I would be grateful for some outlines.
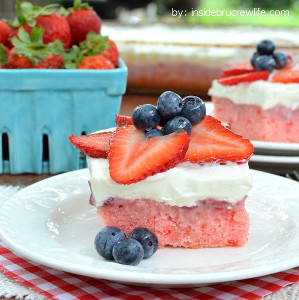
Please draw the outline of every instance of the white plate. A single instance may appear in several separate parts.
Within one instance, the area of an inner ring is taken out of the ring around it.
[[[299,156],[299,143],[281,143],[273,142],[255,141],[251,141],[254,147],[254,150],[255,154],[272,155],[280,156],[280,155],[284,156],[289,155]],[[206,106],[207,114],[213,115],[213,103],[211,102],[206,102]]]
[[[294,171],[299,171],[299,156],[276,156],[262,155],[258,155],[254,154],[250,159],[249,162],[250,168],[256,169],[258,170],[280,174],[292,173]]]
[[[298,200],[299,190],[299,183],[285,178],[253,170],[254,188],[250,193],[247,202],[247,207],[251,221],[249,240],[245,246],[210,249],[186,249],[164,248],[148,259],[144,260],[137,266],[127,266],[104,260],[98,256],[93,246],[93,241],[96,234],[101,227],[100,218],[96,216],[96,211],[89,203],[88,170],[84,169],[55,176],[39,182],[24,189],[5,202],[0,209],[0,235],[3,241],[14,251],[18,254],[39,263],[68,272],[125,283],[145,286],[160,287],[190,287],[255,277],[280,271],[299,266],[299,204]]]

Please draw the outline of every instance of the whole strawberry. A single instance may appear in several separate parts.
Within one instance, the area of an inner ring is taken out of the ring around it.
[[[43,41],[46,44],[53,42],[56,40],[60,40],[63,44],[65,49],[69,49],[71,42],[71,33],[69,25],[65,18],[56,13],[51,13],[53,14],[45,15],[41,15],[36,18],[36,26],[44,28],[44,32]]]
[[[34,67],[32,62],[23,54],[18,54],[18,49],[19,48],[15,47],[11,49],[9,53],[8,58],[7,68],[12,69],[27,69],[32,68]]]
[[[18,37],[18,32],[21,27],[26,31],[30,33],[33,27],[37,26],[43,28],[44,30],[43,42],[46,44],[59,40],[63,43],[65,49],[69,48],[71,41],[71,33],[70,28],[66,19],[52,10],[58,6],[54,4],[43,7],[35,6],[28,2],[22,2],[21,4],[19,0],[16,3],[16,19],[8,23],[11,27],[9,36],[8,45],[9,47],[13,47],[11,41],[13,37]]]
[[[108,38],[107,43],[111,45],[110,47],[103,51],[102,55],[112,62],[112,63],[116,68],[118,64],[119,54],[119,52],[117,47],[114,41],[113,41],[109,39]]]
[[[49,53],[46,57],[46,58],[39,62],[35,67],[35,68],[40,69],[59,69],[62,67],[63,63],[63,58],[61,54],[57,54]]]
[[[6,23],[0,20],[0,44],[5,44],[8,38],[10,32],[9,27]]]
[[[52,43],[46,44],[43,43],[43,35],[44,29],[40,27],[34,27],[31,31],[30,36],[22,27],[19,29],[18,36],[20,38],[14,37],[12,40],[13,45],[15,46],[10,52],[8,56],[8,60],[7,67],[13,69],[36,68],[41,68],[54,69],[61,68],[63,64],[62,54],[64,50],[62,43],[58,40]]]
[[[80,42],[79,46],[74,45],[63,55],[64,59],[64,67],[67,69],[73,69],[77,68],[82,69],[113,69],[114,67],[111,61],[107,59],[104,55],[105,50],[111,47],[108,42],[108,38],[100,35],[93,32],[89,32],[85,41]]]
[[[70,14],[66,18],[67,21],[70,27],[71,33],[71,45],[79,45],[80,42],[86,39],[88,33],[92,31],[98,34],[100,33],[101,25],[101,19],[93,9],[86,3],[81,3],[81,0],[74,0],[73,6],[70,10]]]
[[[114,69],[114,67],[112,63],[102,55],[96,55],[94,56],[88,56],[84,57],[84,58],[79,66],[77,66],[77,69]]]

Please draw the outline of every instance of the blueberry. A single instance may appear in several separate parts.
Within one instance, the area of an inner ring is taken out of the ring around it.
[[[132,238],[126,238],[119,241],[114,245],[112,253],[113,253],[113,257],[115,261],[121,264],[130,265],[138,265],[143,258],[144,254],[144,251],[142,245],[136,240]]]
[[[184,117],[180,116],[176,116],[166,123],[166,124],[163,128],[163,134],[166,135],[183,129],[184,130],[188,132],[190,135],[192,126],[189,120]]]
[[[255,68],[255,62],[256,58],[260,55],[259,53],[255,52],[252,56],[250,60],[252,66]]]
[[[274,58],[272,56],[263,54],[263,55],[258,56],[254,61],[254,66],[257,71],[261,71],[266,70],[271,72],[275,67],[276,66],[276,62]]]
[[[205,104],[201,98],[194,96],[188,96],[183,99],[183,105],[182,110],[180,115],[186,118],[190,121],[192,125],[196,125],[202,121],[206,114],[206,109]]]
[[[142,258],[147,258],[151,256],[157,251],[158,245],[158,241],[157,236],[148,229],[144,227],[140,227],[135,229],[134,229],[129,236],[130,237],[136,240],[142,245],[144,252],[144,257]]]
[[[156,107],[150,104],[146,104],[138,106],[133,110],[132,116],[132,120],[135,127],[143,131],[148,131],[153,128],[157,127],[160,121],[160,116]]]
[[[284,67],[287,64],[288,60],[287,56],[284,53],[280,52],[276,52],[273,54],[273,58],[274,58],[276,62],[276,66],[275,67],[276,69],[280,69]]]
[[[160,130],[156,128],[154,128],[148,131],[145,131],[145,135],[149,138],[151,138],[157,136],[162,136],[163,134],[164,133]]]
[[[112,226],[108,226],[101,229],[96,236],[94,242],[95,247],[98,253],[103,257],[108,260],[112,260],[113,259],[112,250],[114,245],[120,240],[126,237],[125,233],[120,229],[116,227]]]
[[[161,120],[160,125],[164,127],[165,123],[174,117],[179,115],[182,109],[183,102],[181,97],[177,94],[171,91],[167,91],[162,94],[159,96],[157,104],[157,108],[161,117]]]
[[[269,40],[264,40],[260,42],[257,46],[257,50],[259,54],[271,54],[269,55],[273,54],[274,50],[275,50],[275,46],[273,42]]]

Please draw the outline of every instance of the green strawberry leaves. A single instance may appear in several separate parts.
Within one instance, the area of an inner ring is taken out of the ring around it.
[[[25,31],[23,27],[20,27],[18,34],[19,39],[16,37],[12,38],[12,44],[18,49],[13,53],[23,55],[31,61],[35,66],[41,61],[45,59],[49,53],[57,54],[61,54],[64,52],[64,48],[62,42],[58,40],[54,42],[47,44],[43,44],[43,37],[44,29],[40,27],[33,27],[30,34]]]
[[[16,2],[16,18],[12,21],[8,21],[9,26],[14,27],[19,27],[24,24],[28,24],[29,26],[34,27],[36,24],[36,18],[41,15],[48,15],[53,13],[53,10],[58,8],[58,4],[53,4],[47,5],[43,7],[37,6],[35,6],[31,3],[26,1],[22,3],[18,0]]]
[[[67,69],[73,69],[80,65],[84,57],[89,56],[93,56],[101,54],[107,49],[111,47],[111,46],[108,42],[107,44],[108,38],[109,37],[96,34],[96,33],[92,31],[93,32],[89,32],[85,40],[80,43],[79,46],[73,46],[70,50],[69,48],[65,54],[63,54],[64,63],[64,67]]]
[[[3,44],[0,44],[0,65],[6,65],[8,63],[8,59],[7,54],[5,48]]]

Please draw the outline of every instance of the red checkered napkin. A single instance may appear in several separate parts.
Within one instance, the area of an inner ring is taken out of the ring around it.
[[[102,300],[114,298],[135,300],[142,299],[147,299],[147,300],[160,298],[165,299],[189,299],[194,298],[206,300],[209,299],[258,299],[280,289],[285,286],[299,281],[299,267],[267,276],[251,279],[237,281],[205,287],[198,288],[178,289],[156,289],[131,286],[127,286],[122,284],[95,279],[65,272],[50,268],[22,258],[12,252],[0,241],[0,271],[19,282],[51,298],[67,300],[76,299],[102,299]]]

